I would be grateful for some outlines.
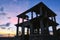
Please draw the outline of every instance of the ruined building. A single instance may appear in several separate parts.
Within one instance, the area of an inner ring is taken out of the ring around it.
[[[56,14],[43,3],[41,1],[40,3],[36,5],[28,10],[18,15],[17,14],[18,22],[16,25],[17,29],[16,35],[17,39],[22,40],[57,40],[57,32],[56,28],[58,24],[57,22],[56,24]],[[18,30],[19,32],[19,27],[23,28],[22,29],[22,34],[19,36]],[[50,34],[49,26],[50,27],[52,27],[53,31],[52,30],[53,35]],[[25,31],[24,33],[25,29],[26,27],[27,29],[27,34],[25,36]],[[20,19],[22,19],[22,23],[21,24]],[[26,21],[25,22],[25,20],[26,20]]]

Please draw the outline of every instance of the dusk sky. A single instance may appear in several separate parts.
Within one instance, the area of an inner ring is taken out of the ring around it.
[[[57,14],[56,20],[57,19],[56,21],[58,21],[56,22],[60,24],[60,19],[59,21],[60,17],[60,0],[0,0],[0,34],[6,34],[11,33],[9,34],[15,34],[16,30],[16,26],[14,26],[17,22],[17,17],[16,16],[25,11],[29,9],[34,6],[40,2],[42,2],[46,5],[53,11]],[[56,27],[58,27],[59,29],[60,25]],[[3,32],[2,33],[2,31],[3,31]],[[15,33],[13,33],[13,32],[14,32]]]

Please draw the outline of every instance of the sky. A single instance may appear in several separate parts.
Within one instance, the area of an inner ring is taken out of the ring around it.
[[[17,23],[17,17],[16,16],[25,11],[29,9],[34,6],[40,2],[42,2],[46,5],[53,11],[57,14],[56,19],[57,23],[59,23],[60,24],[60,19],[59,21],[60,17],[60,0],[0,0],[0,32],[1,36],[3,34],[10,34],[8,33],[12,34],[16,34],[16,28],[15,24]],[[59,25],[56,27],[60,28],[60,25]],[[3,31],[3,32],[2,33],[2,31]]]

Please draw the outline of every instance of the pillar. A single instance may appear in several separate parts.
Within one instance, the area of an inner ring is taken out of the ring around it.
[[[29,40],[32,40],[33,36],[33,30],[34,32],[32,24],[30,24],[30,35]]]
[[[54,21],[53,17],[51,17],[51,20]]]
[[[38,27],[37,32],[39,35],[39,29]]]
[[[42,36],[44,33],[44,27],[43,22],[44,21],[40,20],[40,24],[41,32]]]
[[[29,35],[29,28],[27,28],[27,35]]]
[[[30,25],[30,35],[34,34],[33,33],[33,27],[31,23]]]
[[[36,12],[36,17],[38,17],[38,14]]]
[[[42,11],[42,7],[40,7],[40,16],[42,16],[43,12]]]
[[[41,40],[44,40],[44,29],[43,18],[43,14],[42,7],[40,7],[40,16],[42,16],[42,18],[40,18],[40,22],[41,34],[42,38],[41,36]]]
[[[24,40],[24,33],[25,35],[24,30],[25,32],[24,28],[25,30],[23,23],[22,25],[22,40]],[[22,24],[24,21],[24,19],[22,19]]]
[[[56,35],[56,27],[57,26],[53,25],[53,34]],[[54,22],[56,22],[55,16],[54,18],[53,16]]]
[[[30,22],[30,36],[29,40],[31,40],[33,35],[33,30],[34,32],[32,24]],[[33,11],[31,11],[31,19],[33,19]]]
[[[40,23],[41,33],[43,36],[44,29],[43,20],[43,16],[40,20]],[[42,11],[42,7],[40,7],[40,15],[41,17],[43,12]]]
[[[48,22],[47,20],[45,27],[45,30],[47,32],[45,32],[47,36],[49,33],[48,25],[49,27]],[[46,9],[45,14],[45,18],[49,19],[48,18],[48,15],[46,14],[48,14]]]
[[[33,11],[31,11],[31,19],[33,19]]]
[[[39,28],[37,28],[37,32],[39,35]],[[38,14],[36,12],[36,17],[38,17]],[[38,19],[37,18],[37,20],[38,20]]]
[[[33,28],[32,24],[30,24],[30,34],[33,34],[34,29]],[[33,19],[33,11],[31,11],[31,19]]]
[[[56,17],[54,15],[54,20],[56,23]]]
[[[19,25],[19,16],[18,19],[18,23],[16,33],[17,37],[18,37]]]
[[[49,35],[48,23],[46,25],[46,35]]]

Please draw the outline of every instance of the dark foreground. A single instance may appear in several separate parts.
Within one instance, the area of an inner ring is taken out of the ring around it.
[[[38,36],[32,37],[34,36],[30,37],[26,37],[26,35],[24,38],[18,37],[19,38],[15,37],[0,37],[0,40],[60,40],[60,38],[51,36],[41,37],[43,36]]]

